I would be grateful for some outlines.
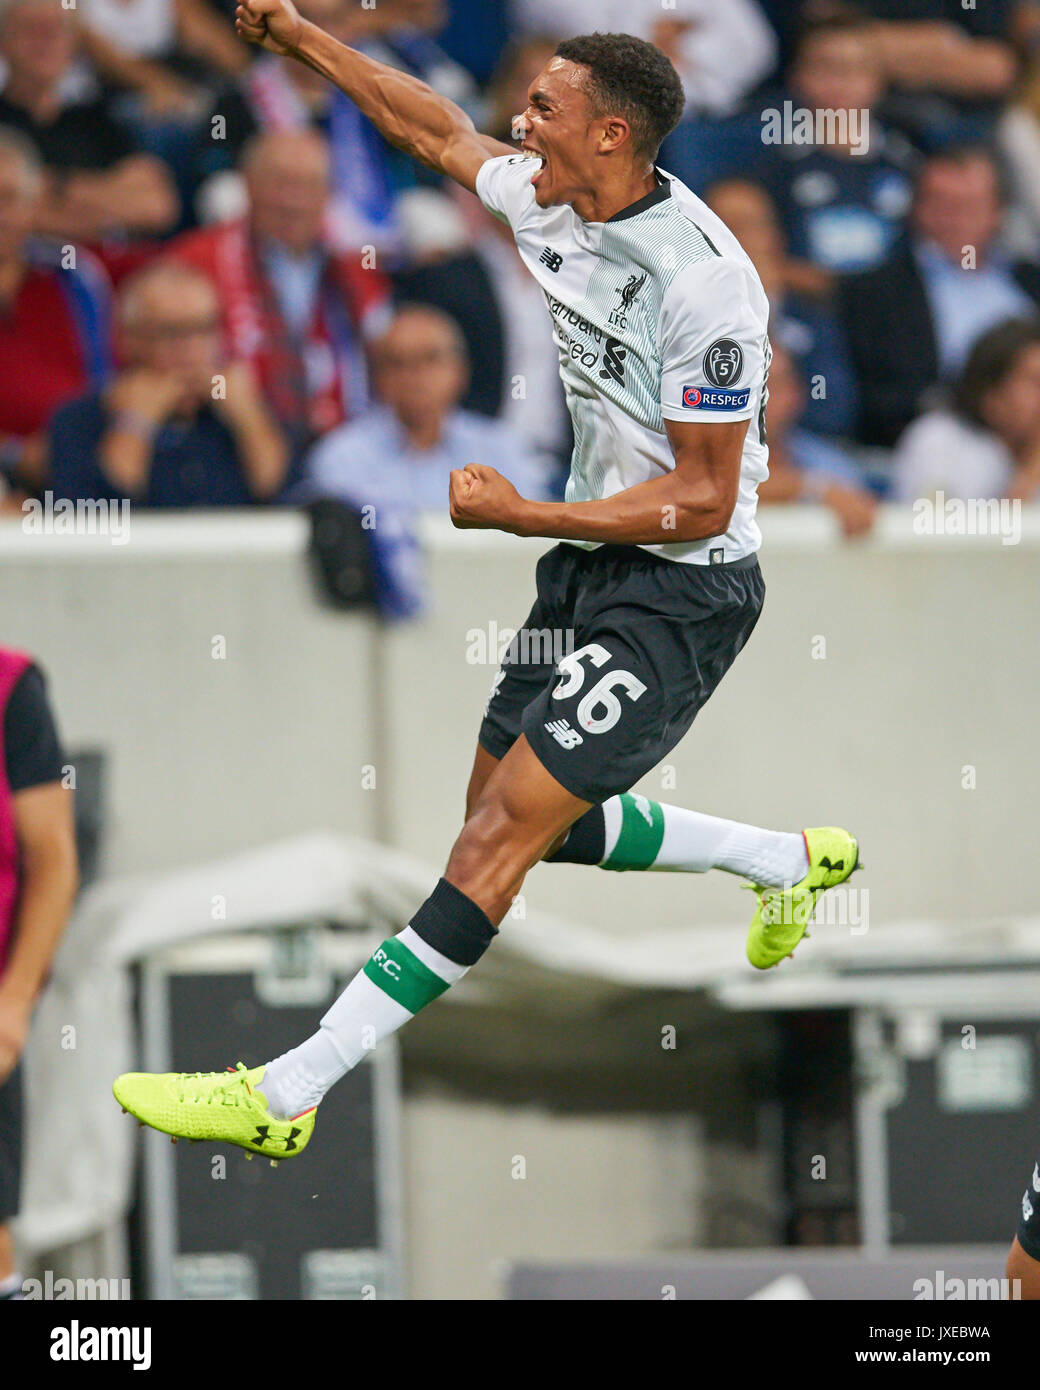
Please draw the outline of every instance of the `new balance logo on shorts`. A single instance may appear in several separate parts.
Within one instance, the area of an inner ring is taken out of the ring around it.
[[[571,749],[583,743],[583,736],[572,728],[567,720],[560,720],[547,722],[544,727],[564,749]]]

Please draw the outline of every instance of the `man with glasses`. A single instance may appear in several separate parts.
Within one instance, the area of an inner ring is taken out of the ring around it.
[[[125,367],[107,389],[92,392],[59,409],[50,427],[49,446],[54,498],[128,500],[138,505],[172,508],[243,505],[272,499],[283,489],[290,453],[284,434],[266,406],[247,365],[224,360],[216,290],[207,278],[191,267],[162,262],[148,267],[123,283],[117,302],[117,323]]]
[[[372,379],[379,403],[355,421],[331,433],[312,450],[305,468],[306,487],[313,494],[336,497],[360,508],[369,503],[379,509],[413,512],[421,510],[443,511],[451,470],[464,468],[473,458],[494,457],[499,468],[526,496],[547,497],[547,482],[522,439],[505,424],[458,408],[467,386],[469,367],[465,343],[458,325],[446,313],[428,306],[401,305],[388,330],[372,345]]]
[[[386,617],[412,617],[424,609],[428,590],[417,524],[420,512],[443,511],[450,475],[475,458],[494,457],[499,468],[526,496],[543,499],[549,496],[548,470],[535,459],[528,442],[507,423],[458,408],[469,381],[469,357],[460,327],[448,314],[429,305],[402,304],[386,332],[371,344],[371,372],[378,404],[318,442],[306,460],[301,498],[334,498],[360,515],[370,541],[379,607]]]

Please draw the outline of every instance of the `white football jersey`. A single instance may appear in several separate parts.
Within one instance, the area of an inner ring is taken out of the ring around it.
[[[680,181],[660,170],[658,189],[604,222],[585,222],[567,205],[539,208],[530,180],[539,163],[521,155],[490,158],[479,170],[475,188],[485,207],[511,226],[522,259],[545,293],[575,438],[566,501],[603,499],[675,468],[664,421],[750,420],[742,455],[738,500],[726,535],[698,541],[654,544],[642,547],[671,560],[695,563],[730,562],[758,550],[762,538],[755,519],[758,484],[768,476],[764,423],[769,358],[767,298],[753,265],[729,229]]]

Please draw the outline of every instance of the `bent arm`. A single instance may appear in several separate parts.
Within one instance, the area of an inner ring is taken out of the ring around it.
[[[630,544],[654,544],[698,541],[726,533],[737,499],[742,451],[748,420],[699,424],[665,421],[677,465],[671,472],[632,487],[606,499],[580,503],[527,503],[532,510],[524,535]]]
[[[662,544],[699,541],[726,533],[737,501],[743,444],[749,421],[694,423],[665,421],[676,462],[674,470],[603,499],[576,503],[546,503],[522,498],[497,475],[486,482],[479,468],[452,475],[451,516],[458,527],[491,527],[522,536],[621,544]]]

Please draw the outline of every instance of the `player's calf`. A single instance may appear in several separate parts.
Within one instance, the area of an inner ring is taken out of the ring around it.
[[[114,1091],[122,1106],[143,1121],[171,1135],[231,1143],[278,1160],[301,1151],[314,1126],[314,1111],[328,1090],[375,1046],[465,976],[485,952],[526,873],[560,832],[589,806],[556,784],[521,738],[490,777],[453,850],[446,874],[402,931],[382,943],[320,1021],[319,1030],[295,1049],[250,1072],[240,1066],[231,1074],[129,1074],[116,1080]]]

